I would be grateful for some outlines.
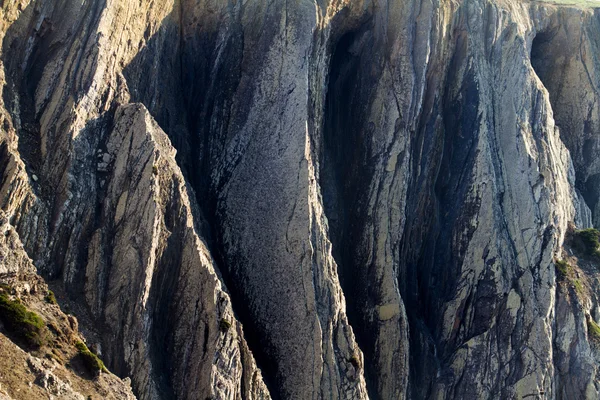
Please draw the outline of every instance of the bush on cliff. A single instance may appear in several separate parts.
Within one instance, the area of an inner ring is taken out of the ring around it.
[[[57,303],[57,301],[54,292],[51,290],[49,290],[47,295],[45,298],[45,299],[47,303],[56,305]]]
[[[600,257],[600,243],[599,239],[600,237],[600,233],[597,229],[591,228],[586,229],[575,231],[574,238],[575,239],[574,243],[578,250],[589,256]]]
[[[588,322],[588,337],[589,337],[597,341],[600,341],[600,327],[593,319],[589,318],[587,322]]]
[[[570,264],[567,261],[563,260],[556,260],[555,263],[556,270],[560,279],[564,279],[568,277],[569,272],[571,268]]]
[[[0,293],[0,319],[4,325],[9,334],[14,337],[16,341],[28,347],[38,348],[44,344],[44,332],[45,324],[42,318],[37,314],[29,310],[17,300],[13,301],[6,294]]]
[[[104,372],[108,372],[104,364],[100,358],[95,354],[90,351],[85,343],[78,341],[75,345],[82,360],[85,366],[91,373],[96,374],[101,371]]]

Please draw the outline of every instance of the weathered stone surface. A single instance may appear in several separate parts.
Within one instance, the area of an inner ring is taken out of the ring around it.
[[[106,371],[92,380],[82,376],[83,370],[78,363],[76,356],[75,341],[83,340],[81,334],[71,322],[74,318],[63,313],[59,306],[47,301],[48,288],[43,280],[36,272],[35,266],[27,255],[16,231],[8,221],[8,216],[0,209],[0,292],[5,296],[17,299],[30,311],[34,311],[51,330],[42,333],[43,341],[41,348],[25,351],[18,346],[20,338],[11,336],[3,324],[4,315],[0,316],[0,398],[21,400],[40,398],[72,399],[83,400],[91,396],[100,396],[107,399],[135,399],[129,384]],[[77,365],[69,365],[68,360]]]
[[[147,3],[148,8],[121,2],[104,3],[96,2],[84,3],[67,1],[63,3],[33,2],[7,30],[3,51],[8,76],[5,95],[20,142],[8,153],[3,179],[9,201],[18,195],[20,176],[27,178],[26,169],[32,169],[39,178],[39,187],[25,186],[37,210],[27,209],[26,222],[18,222],[26,239],[26,248],[47,278],[60,277],[71,297],[86,303],[102,333],[103,352],[110,367],[120,374],[132,376],[134,389],[140,398],[270,398],[238,324],[209,254],[195,229],[201,229],[200,214],[188,197],[185,181],[174,159],[175,151],[166,136],[141,105],[118,106],[127,102],[130,96],[121,71],[174,5]],[[21,196],[4,207],[10,212],[25,209],[27,197]],[[27,168],[18,157],[22,153]],[[230,329],[221,328],[226,321]]]
[[[231,309],[229,297],[222,289],[206,247],[196,234],[192,210],[184,180],[175,161],[175,152],[166,136],[141,104],[133,104],[117,108],[114,119],[114,126],[105,144],[111,159],[101,217],[101,227],[92,234],[85,272],[85,291],[87,303],[106,325],[113,328],[115,338],[104,346],[112,364],[119,365],[119,370],[131,375],[142,398],[158,398],[162,396],[174,396],[178,398],[265,398],[268,393],[245,346],[243,336]],[[247,374],[257,374],[254,386],[242,386],[244,367]]]
[[[164,1],[50,1],[2,5],[3,101],[0,106],[0,203],[38,268],[48,279],[60,279],[73,300],[86,304],[101,331],[103,354],[116,373],[131,376],[136,394],[143,399],[172,398],[398,399],[409,398],[598,398],[597,351],[589,336],[589,320],[599,320],[593,260],[574,261],[585,292],[577,291],[556,277],[554,261],[570,255],[562,247],[570,223],[580,228],[597,225],[600,213],[597,151],[599,141],[598,92],[600,19],[594,9],[516,0],[412,1]]]

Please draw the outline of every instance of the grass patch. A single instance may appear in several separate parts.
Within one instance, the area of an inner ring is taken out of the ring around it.
[[[589,337],[597,341],[600,341],[600,327],[592,318],[588,318],[587,324],[588,328],[588,337]]]
[[[361,367],[361,362],[359,357],[357,354],[353,354],[349,360],[350,362],[356,370],[359,370]]]
[[[222,318],[219,323],[219,327],[220,331],[224,333],[228,332],[231,327],[231,322],[224,318]]]
[[[580,296],[584,294],[584,289],[582,284],[579,279],[574,279],[572,282],[574,286],[576,291]]]
[[[55,322],[52,321],[48,323],[47,326],[50,332],[56,336],[58,336],[62,335],[62,331],[59,327]]]
[[[555,267],[558,280],[572,284],[576,292],[580,296],[585,295],[584,287],[581,281],[575,277],[573,270],[574,267],[565,260],[555,260]]]
[[[44,331],[45,325],[44,321],[38,314],[30,311],[18,301],[11,301],[6,294],[2,293],[0,296],[0,318],[4,324],[8,332],[18,341],[29,347],[38,348],[44,344]]]
[[[56,305],[57,303],[57,301],[54,292],[51,290],[49,290],[47,295],[45,296],[45,300],[47,303]]]
[[[571,266],[567,261],[563,260],[556,260],[555,262],[555,266],[557,274],[558,274],[559,278],[563,279],[567,278],[572,267]]]
[[[45,356],[45,358],[49,360],[53,360],[60,364],[62,364],[62,359],[55,354],[53,353],[47,353]]]
[[[58,362],[60,364],[64,364],[63,356],[62,355],[59,351],[54,348],[50,350],[52,351],[48,353],[47,353],[45,357],[48,359],[54,360]]]
[[[557,5],[571,6],[581,8],[598,8],[600,5],[599,1],[589,0],[532,0],[535,2],[544,3],[548,3],[552,4]]]
[[[91,373],[96,374],[100,372],[108,372],[104,364],[97,355],[91,352],[88,348],[84,342],[78,341],[75,345],[78,351],[79,355],[83,361],[85,366]]]
[[[587,256],[600,258],[600,233],[597,229],[591,228],[580,230],[575,231],[573,236],[574,240],[573,242],[575,247],[581,252]]]

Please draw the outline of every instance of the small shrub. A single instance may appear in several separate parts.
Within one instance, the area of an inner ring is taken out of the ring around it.
[[[45,299],[47,303],[56,305],[57,303],[57,301],[55,295],[52,290],[49,290],[47,295],[45,298]]]
[[[58,336],[62,335],[62,332],[58,325],[54,322],[52,322],[52,321],[48,323],[47,326],[50,332],[56,336]]]
[[[589,337],[595,340],[600,341],[600,327],[593,319],[589,318],[587,322],[588,328],[588,337]]]
[[[157,165],[153,165],[152,170],[152,171],[155,176],[158,175],[159,171],[158,167]]]
[[[75,345],[81,358],[83,361],[86,367],[91,373],[95,374],[101,371],[104,372],[108,372],[104,364],[97,355],[91,352],[88,348],[84,342],[78,341]]]
[[[231,322],[224,318],[223,317],[220,321],[219,326],[220,331],[224,333],[228,332],[231,327]]]
[[[564,260],[556,260],[555,263],[555,267],[557,272],[559,276],[559,278],[563,279],[567,277],[571,268],[570,264]]]
[[[599,242],[600,233],[597,229],[591,228],[576,231],[574,235],[576,240],[575,244],[578,249],[586,254],[586,255],[600,257],[600,240]]]
[[[58,356],[53,353],[48,353],[44,356],[49,360],[53,360],[60,364],[63,361]]]
[[[52,358],[61,364],[63,364],[64,363],[63,356],[61,353],[54,348],[53,348],[50,354],[51,358]]]
[[[574,281],[573,279],[573,284],[577,293],[580,295],[583,295],[584,293],[584,289],[582,284],[579,279],[575,279]]]
[[[349,360],[350,362],[356,370],[359,370],[361,368],[361,364],[359,356],[357,354],[353,354]]]
[[[8,332],[14,336],[16,340],[21,342],[27,346],[37,348],[44,344],[44,331],[45,325],[43,320],[38,314],[30,311],[19,302],[10,300],[7,295],[2,293],[0,296],[0,318],[4,324]]]

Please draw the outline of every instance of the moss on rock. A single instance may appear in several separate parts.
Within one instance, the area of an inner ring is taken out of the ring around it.
[[[38,348],[44,344],[44,331],[45,325],[44,321],[39,315],[34,312],[30,311],[22,304],[17,300],[10,300],[6,294],[2,293],[0,296],[0,318],[5,326],[9,334],[13,336],[15,340],[28,347]]]

